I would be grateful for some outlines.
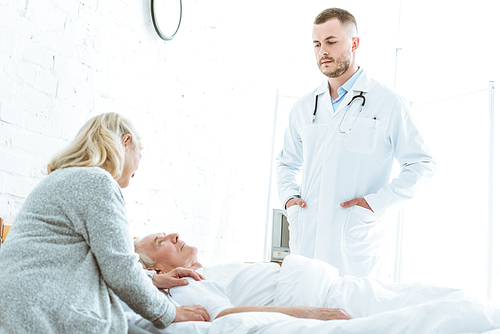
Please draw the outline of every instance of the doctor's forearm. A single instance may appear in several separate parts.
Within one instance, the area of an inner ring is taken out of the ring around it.
[[[298,179],[300,172],[300,168],[295,167],[291,166],[279,161],[276,170],[277,183],[278,193],[279,198],[282,203],[288,198],[295,196],[300,195],[300,188],[299,184]]]
[[[405,201],[412,199],[419,190],[430,180],[434,173],[436,167],[435,162],[432,161],[428,162],[422,162],[404,166],[399,176],[373,194],[370,194],[363,196],[372,209],[377,215],[381,215],[391,207],[396,206]]]

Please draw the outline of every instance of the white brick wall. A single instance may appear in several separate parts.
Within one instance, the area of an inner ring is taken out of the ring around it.
[[[207,263],[237,259],[262,261],[276,88],[284,95],[301,95],[315,87],[322,78],[314,63],[310,39],[312,19],[323,9],[333,4],[329,0],[308,1],[262,0],[247,2],[228,0],[200,1],[184,1],[182,26],[175,39],[166,43],[156,36],[150,17],[148,1],[102,0],[2,0],[0,4],[0,216],[12,221],[32,188],[43,178],[46,164],[52,155],[68,143],[87,119],[96,114],[109,111],[119,112],[131,118],[142,132],[145,146],[140,169],[129,187],[124,190],[133,235],[160,231],[178,231],[187,242],[199,246],[201,262]],[[391,86],[394,75],[394,50],[399,0],[384,0],[385,6],[379,2],[342,0],[334,3],[353,12],[357,18],[363,38],[359,56],[360,62],[376,78]],[[431,89],[454,75],[445,71],[445,78],[429,81],[427,72],[412,64],[408,76],[413,83],[420,74],[427,85],[413,86],[409,92],[416,96],[433,93],[444,95],[441,89]],[[490,62],[498,74],[498,58],[488,51]],[[430,59],[420,57],[419,64]],[[460,61],[460,56],[448,59]],[[454,70],[462,65],[448,67]]]
[[[200,247],[200,259],[205,262],[241,259],[251,261],[261,261],[263,251],[275,92],[279,75],[275,75],[277,64],[263,50],[256,47],[261,41],[266,48],[270,42],[261,38],[267,28],[263,25],[247,30],[256,22],[247,15],[261,13],[260,7],[248,4],[241,6],[227,0],[213,2],[193,1],[183,3],[184,16],[179,34],[173,41],[163,42],[156,34],[151,22],[148,2],[113,0],[78,1],[74,0],[8,0],[0,2],[0,216],[12,221],[24,200],[36,184],[43,178],[46,165],[51,156],[70,141],[84,122],[93,115],[109,111],[120,112],[133,120],[141,131],[145,146],[141,167],[130,187],[124,190],[133,235],[138,235],[156,231],[179,232],[186,241]],[[246,20],[244,30],[238,32],[233,28]],[[228,10],[235,10],[234,15],[226,15]]]
[[[391,87],[394,83],[395,47],[403,47],[398,74],[398,87],[411,102],[428,102],[484,88],[489,80],[496,80],[498,87],[500,49],[494,41],[500,24],[491,8],[491,0],[477,0],[472,7],[464,2],[422,0],[418,2],[391,0],[328,1],[272,0],[237,1],[231,0],[195,0],[182,2],[184,15],[178,37],[165,43],[155,33],[150,17],[148,1],[102,0],[1,0],[0,5],[0,217],[12,221],[31,190],[44,176],[45,166],[52,155],[67,144],[86,120],[97,113],[117,111],[131,118],[142,132],[145,149],[139,171],[129,187],[124,190],[132,232],[137,235],[160,231],[180,233],[182,238],[200,249],[200,261],[205,264],[231,260],[262,261],[276,88],[284,95],[300,96],[314,88],[323,77],[316,68],[311,47],[311,22],[321,10],[333,5],[348,9],[357,17],[361,39],[358,62],[373,76]],[[450,209],[437,200],[440,215],[432,214],[435,224],[427,217],[414,226],[415,247],[408,243],[405,267],[410,281],[433,268],[427,277],[441,285],[451,280],[438,281],[441,260],[442,245],[435,227],[444,226],[443,240],[459,230],[455,221],[448,219]],[[467,248],[480,250],[460,257],[461,246],[447,249],[464,268],[478,267],[482,241]],[[443,109],[430,116],[430,128],[440,132],[449,122],[439,122]],[[435,252],[425,258],[420,243],[424,239]],[[476,138],[483,127],[469,127],[463,132]],[[400,3],[402,12],[401,40],[396,39]],[[453,270],[450,275],[477,283],[479,275],[469,278]],[[470,115],[481,114],[481,102],[470,108]],[[465,16],[477,22],[463,25]],[[281,143],[283,134],[277,133],[276,143]],[[478,195],[463,191],[463,198]],[[274,195],[272,207],[280,207]],[[428,230],[436,240],[434,249]],[[431,228],[421,228],[424,220]],[[500,178],[495,178],[497,191]]]

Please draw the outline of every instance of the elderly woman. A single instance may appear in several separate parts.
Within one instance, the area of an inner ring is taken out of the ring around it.
[[[273,298],[280,269],[278,264],[263,263],[248,265],[241,263],[229,264],[204,268],[197,260],[197,248],[189,245],[179,239],[179,235],[175,233],[167,235],[163,233],[146,235],[145,237],[134,239],[135,250],[139,255],[140,261],[145,269],[161,273],[168,272],[174,268],[181,267],[196,270],[206,278],[206,280],[195,282],[186,287],[172,288],[169,292],[174,301],[180,305],[196,303],[206,307],[212,321],[227,314],[247,312],[277,312],[300,318],[306,318],[324,320],[351,319],[350,315],[342,309],[334,308],[295,306],[291,307],[274,305]]]
[[[137,263],[125,211],[125,203],[120,188],[126,188],[139,165],[141,150],[140,138],[130,121],[115,113],[107,113],[91,118],[81,129],[72,143],[56,155],[48,165],[48,175],[34,189],[26,199],[14,222],[7,239],[0,252],[0,333],[127,333],[127,323],[118,297],[135,311],[161,328],[175,321],[196,320],[209,320],[206,312],[201,306],[188,306],[176,308],[154,285]],[[155,275],[152,280],[160,287],[166,288],[181,283],[175,279],[188,274],[199,280],[199,275],[181,268],[166,275]]]

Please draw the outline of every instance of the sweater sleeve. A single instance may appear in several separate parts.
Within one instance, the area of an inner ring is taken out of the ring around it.
[[[98,265],[101,275],[109,288],[134,311],[152,322],[156,327],[163,328],[170,324],[174,319],[176,314],[175,307],[153,284],[151,280],[143,271],[138,261],[138,255],[134,252],[132,239],[130,235],[128,222],[126,217],[125,202],[118,184],[109,173],[102,170],[81,180],[78,195],[80,199],[75,202],[80,224],[75,227],[85,238]]]

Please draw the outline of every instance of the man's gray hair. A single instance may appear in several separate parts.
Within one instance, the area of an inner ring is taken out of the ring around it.
[[[155,267],[156,263],[156,262],[152,260],[149,256],[145,254],[144,249],[143,237],[138,237],[134,239],[134,248],[135,252],[139,255],[139,261],[142,265],[144,269],[151,268]]]

